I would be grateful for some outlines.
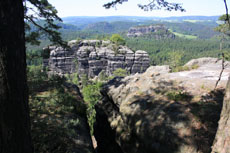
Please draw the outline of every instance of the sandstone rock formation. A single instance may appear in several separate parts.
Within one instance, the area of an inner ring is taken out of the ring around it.
[[[175,35],[168,30],[164,25],[151,25],[149,26],[132,27],[131,27],[128,32],[127,35],[129,37],[137,37],[141,36],[150,35],[156,39],[158,40],[162,39],[171,38],[175,38]]]
[[[95,136],[98,142],[98,149],[103,152],[117,153],[119,149],[121,153],[209,153],[215,136],[222,106],[223,94],[223,90],[212,91],[220,71],[221,63],[215,62],[213,59],[209,62],[203,62],[198,69],[183,72],[169,73],[168,66],[149,67],[146,72],[142,74],[137,74],[123,78],[115,78],[105,85],[102,91],[103,96],[103,100],[97,104],[97,123],[95,126]],[[219,87],[224,87],[227,81],[225,76],[230,74],[230,68],[226,68]],[[107,144],[111,141],[111,145]],[[216,66],[216,69],[211,69]],[[210,67],[208,65],[212,63]]]
[[[130,74],[141,73],[145,71],[149,66],[149,57],[147,52],[139,50],[134,53],[134,52],[125,46],[118,46],[113,44],[109,41],[91,40],[78,41],[74,40],[69,42],[70,49],[64,49],[61,47],[56,48],[51,51],[49,60],[48,64],[50,73],[60,74],[64,74],[76,72],[76,67],[79,74],[86,74],[91,77],[97,76],[102,70],[106,72],[107,75],[112,75],[113,71],[119,68],[126,69]]]
[[[217,132],[213,145],[212,149],[212,153],[230,153],[230,116],[229,118],[230,114],[230,77],[229,80],[227,84],[226,89],[223,105],[222,111],[221,112],[221,116],[219,122],[219,124]]]

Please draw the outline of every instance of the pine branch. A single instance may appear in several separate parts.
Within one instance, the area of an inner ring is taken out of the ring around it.
[[[138,4],[138,7],[144,10],[145,11],[149,11],[163,9],[163,8],[168,11],[172,11],[173,10],[178,11],[185,12],[185,10],[182,6],[181,4],[177,3],[170,3],[164,0],[151,0],[148,4],[142,5],[144,4]],[[118,4],[124,4],[122,3],[129,1],[127,0],[115,0],[113,1],[103,5],[106,9],[108,9],[112,7],[114,7]]]
[[[26,29],[29,34],[27,37],[27,41],[31,43],[32,44],[38,45],[40,43],[39,42],[38,38],[43,34],[47,35],[50,41],[56,44],[58,44],[65,48],[67,47],[67,43],[66,42],[62,40],[61,35],[57,30],[61,27],[54,23],[56,21],[60,21],[62,22],[61,18],[57,16],[57,10],[46,0],[24,0],[24,8],[25,16],[24,14],[25,21],[27,21],[36,27],[39,30],[34,31],[33,28],[31,31],[30,24],[26,23]],[[28,2],[35,7],[27,7],[29,6],[25,3]],[[42,22],[44,21],[44,24],[39,24],[37,21]],[[31,13],[32,10],[32,14],[28,14]]]
[[[35,21],[34,21],[33,17],[27,16],[24,18],[33,24],[38,28],[44,32],[48,35],[51,41],[64,47],[65,48],[67,47],[67,43],[64,41],[62,39],[59,32],[55,31],[51,29],[48,28],[50,27],[44,27],[40,25]]]

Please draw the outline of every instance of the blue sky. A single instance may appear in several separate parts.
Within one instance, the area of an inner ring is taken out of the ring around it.
[[[173,11],[174,12],[162,11],[154,11],[146,12],[142,10],[137,7],[137,4],[146,4],[151,0],[130,0],[121,5],[118,5],[117,8],[106,9],[102,7],[106,2],[113,1],[111,0],[48,0],[51,4],[55,6],[58,11],[58,15],[61,17],[72,16],[114,16],[118,15],[135,16],[158,16],[162,17],[175,16],[200,15],[209,16],[216,15],[220,15],[225,13],[225,9],[223,0],[168,0],[169,2],[173,2],[182,3],[184,8],[186,9],[186,12],[182,13]],[[228,2],[229,8],[230,6],[230,2]]]

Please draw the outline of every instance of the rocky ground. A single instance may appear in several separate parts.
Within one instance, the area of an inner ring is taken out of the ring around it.
[[[191,66],[195,64],[200,67],[193,70],[174,73],[169,73],[168,66],[158,66],[148,68],[146,72],[142,74],[137,74],[123,78],[116,78],[103,87],[102,93],[104,98],[97,106],[97,123],[95,127],[95,136],[98,142],[98,148],[99,152],[111,152],[138,153],[142,152],[149,153],[207,153],[211,151],[211,147],[215,136],[222,106],[224,91],[230,71],[230,69],[227,62],[223,76],[217,90],[213,90],[221,69],[221,62],[213,58],[204,58],[191,61],[186,66]]]
[[[169,76],[170,79],[175,80],[182,86],[186,88],[187,91],[192,93],[195,95],[200,95],[203,91],[205,94],[205,92],[213,90],[218,79],[222,68],[222,60],[218,60],[217,58],[202,58],[198,59],[194,59],[187,63],[185,66],[191,67],[194,65],[198,65],[198,68],[193,70],[180,72],[174,73],[170,73]],[[218,85],[218,88],[225,88],[230,72],[230,62],[225,62],[225,68],[220,81]]]

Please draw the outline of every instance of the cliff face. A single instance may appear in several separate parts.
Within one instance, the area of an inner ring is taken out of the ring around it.
[[[229,79],[226,88],[226,90],[223,105],[221,115],[219,122],[219,124],[217,132],[213,145],[212,149],[212,153],[229,153],[230,151],[230,77]]]
[[[134,27],[132,27],[130,28],[127,34],[128,37],[135,37],[144,36],[148,35],[154,37],[154,38],[159,40],[162,39],[171,38],[175,38],[175,35],[169,31],[168,30],[164,25],[152,25],[148,26]]]
[[[144,51],[139,50],[134,53],[134,52],[125,46],[117,46],[109,41],[92,40],[76,41],[74,40],[69,42],[70,49],[64,49],[60,47],[56,48],[51,51],[49,60],[48,65],[50,73],[60,74],[64,74],[71,73],[78,71],[79,74],[86,74],[91,77],[97,76],[103,69],[107,75],[112,75],[113,71],[119,68],[126,69],[130,74],[141,73],[145,71],[149,66],[149,58],[148,54]]]

